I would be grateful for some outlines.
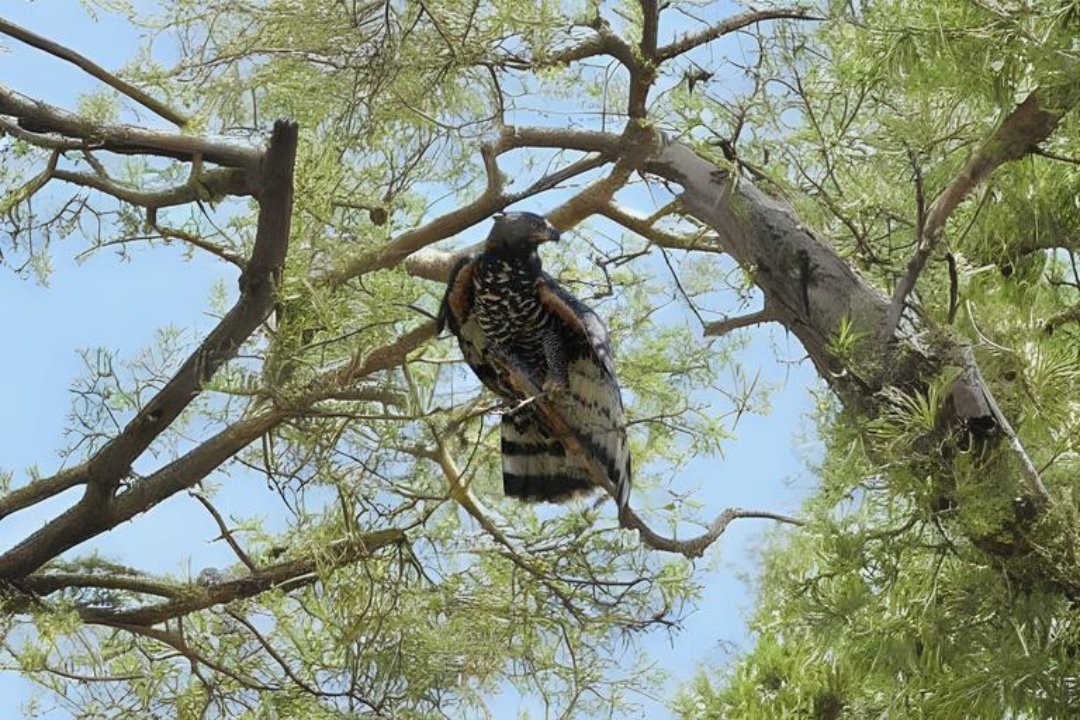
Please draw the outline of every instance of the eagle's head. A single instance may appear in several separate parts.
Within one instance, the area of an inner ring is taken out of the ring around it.
[[[561,234],[547,219],[540,215],[527,212],[513,212],[494,215],[494,225],[485,242],[484,252],[507,256],[527,256],[536,251],[537,246],[545,242],[559,240]]]

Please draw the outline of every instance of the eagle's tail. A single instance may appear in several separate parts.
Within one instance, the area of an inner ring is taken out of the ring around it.
[[[527,501],[552,502],[563,502],[576,495],[586,494],[595,488],[585,467],[567,454],[559,440],[551,435],[533,407],[526,405],[502,416],[501,426],[502,457],[504,493],[508,496]]]
[[[528,501],[564,502],[575,496],[587,494],[596,489],[585,461],[567,453],[561,442],[553,435],[535,409],[527,405],[502,416],[501,434],[504,494]],[[627,505],[631,486],[631,463],[625,429],[621,424],[621,414],[615,426],[610,417],[585,419],[579,405],[576,414],[566,407],[561,408],[583,448],[603,468],[616,489],[616,502],[620,515]]]

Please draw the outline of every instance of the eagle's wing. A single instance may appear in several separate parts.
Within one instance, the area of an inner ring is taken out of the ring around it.
[[[616,502],[621,511],[626,505],[631,487],[631,464],[627,439],[625,412],[617,380],[606,328],[597,314],[560,286],[545,272],[537,282],[538,296],[543,307],[557,319],[558,336],[552,340],[560,344],[566,367],[568,392],[554,395],[557,405],[586,451],[607,471],[608,478],[616,488]]]
[[[464,359],[484,385],[501,397],[512,400],[514,394],[500,382],[497,370],[485,357],[486,340],[476,320],[472,317],[473,291],[473,278],[476,256],[467,256],[458,260],[451,270],[446,290],[437,317],[437,331],[441,333],[446,328],[457,337]]]

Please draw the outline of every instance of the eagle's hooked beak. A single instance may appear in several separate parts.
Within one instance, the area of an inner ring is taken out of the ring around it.
[[[541,244],[545,242],[558,242],[561,236],[559,231],[548,221],[547,221],[543,230],[538,232],[536,238],[537,244]]]

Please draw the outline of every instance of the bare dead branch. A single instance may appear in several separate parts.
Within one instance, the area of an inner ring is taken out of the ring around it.
[[[117,77],[84,56],[64,46],[49,40],[0,17],[0,32],[75,65],[89,74],[149,109],[158,115],[181,128],[187,125],[189,119],[148,94]]]
[[[1040,88],[1029,94],[1025,100],[1004,117],[995,130],[970,157],[950,184],[941,192],[930,206],[916,252],[909,262],[904,275],[895,288],[890,304],[885,339],[891,340],[899,323],[908,296],[913,289],[931,253],[937,245],[947,222],[957,207],[975,187],[986,181],[996,169],[1033,151],[1037,145],[1054,132],[1062,118],[1080,101],[1080,81],[1074,77],[1071,82],[1051,88]]]

